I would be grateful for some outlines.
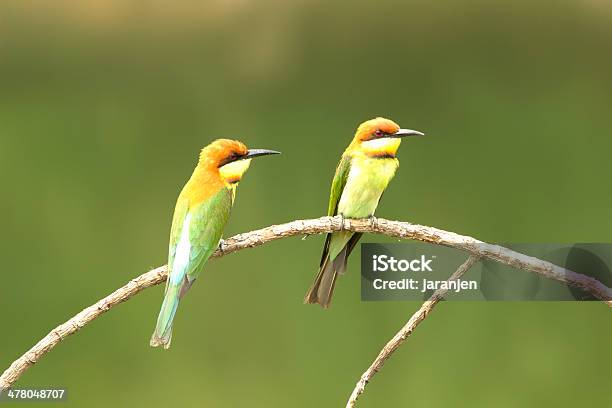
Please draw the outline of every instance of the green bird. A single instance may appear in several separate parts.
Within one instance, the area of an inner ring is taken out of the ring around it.
[[[173,320],[180,300],[195,281],[207,260],[217,248],[234,201],[236,188],[242,177],[249,167],[252,158],[260,156],[280,153],[272,150],[256,149],[248,149],[242,142],[226,139],[218,139],[202,149],[198,163],[191,177],[182,190],[177,200],[173,217],[170,237],[168,261],[168,277],[163,301],[155,329],[149,344],[154,347],[161,346],[166,349],[170,347],[172,335]]]
[[[343,153],[332,183],[328,211],[329,216],[341,215],[344,217],[357,219],[373,217],[380,199],[388,184],[395,174],[399,164],[396,154],[401,142],[401,138],[407,136],[420,136],[425,135],[418,131],[400,128],[396,123],[388,119],[378,117],[363,123],[359,126],[353,140]],[[304,303],[317,303],[324,308],[329,308],[338,273],[344,274],[348,257],[363,234],[349,231],[341,231],[328,234],[324,245],[319,271],[313,284],[305,296]]]

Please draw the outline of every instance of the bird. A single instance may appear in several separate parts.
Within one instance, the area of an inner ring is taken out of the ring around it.
[[[340,215],[345,218],[361,219],[373,217],[381,197],[400,165],[396,155],[401,143],[401,138],[409,136],[421,136],[425,134],[416,130],[402,129],[393,121],[382,117],[378,117],[362,123],[358,128],[352,141],[342,155],[332,182],[328,208],[328,216]],[[327,234],[321,258],[319,270],[314,282],[304,297],[304,304],[318,304],[327,310],[330,305],[337,275],[345,273],[348,257],[363,234],[349,231],[339,231]]]
[[[162,346],[165,350],[170,347],[172,336],[173,322],[180,300],[190,288],[202,270],[205,263],[217,248],[234,202],[237,187],[253,158],[281,153],[273,150],[259,149],[248,149],[242,142],[228,139],[218,139],[201,149],[198,163],[190,178],[184,186],[178,197],[175,207],[170,234],[168,260],[168,275],[163,302],[157,320],[156,326],[150,341],[152,347]]]

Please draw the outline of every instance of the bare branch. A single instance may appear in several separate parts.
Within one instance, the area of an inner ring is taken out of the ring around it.
[[[69,320],[55,328],[22,356],[11,364],[11,365],[0,377],[0,392],[10,387],[28,368],[36,363],[47,353],[68,336],[75,333],[81,328],[112,308],[122,302],[127,300],[136,294],[149,287],[156,285],[165,281],[167,277],[167,271],[166,266],[162,266],[145,273],[134,279],[104,298],[83,310]]]
[[[430,298],[414,313],[408,321],[388,343],[384,347],[374,361],[361,377],[357,383],[345,407],[350,408],[354,407],[359,397],[364,391],[365,387],[375,374],[381,369],[384,364],[391,356],[412,333],[417,326],[421,323],[434,308],[439,301],[442,300],[448,289],[444,288],[440,288],[434,292]],[[481,257],[472,255],[448,278],[447,283],[458,279],[474,265]]]
[[[361,220],[343,219],[339,216],[305,220],[299,220],[279,225],[275,225],[250,232],[237,235],[224,241],[212,257],[220,257],[247,248],[255,247],[274,240],[297,235],[326,233],[344,229],[359,232],[371,232],[404,239],[412,239],[461,249],[477,256],[490,259],[510,266],[540,274],[546,277],[583,288],[612,307],[612,290],[594,278],[574,272],[542,260],[522,254],[497,245],[487,244],[470,237],[461,235],[431,227],[383,219]],[[127,284],[76,315],[66,322],[57,327],[12,364],[0,377],[0,390],[6,389],[16,382],[25,371],[39,360],[62,340],[116,305],[128,299],[149,287],[164,282],[167,277],[166,267],[162,266],[152,270],[134,279]]]

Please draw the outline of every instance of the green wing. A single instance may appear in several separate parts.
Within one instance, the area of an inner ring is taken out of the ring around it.
[[[340,199],[341,196],[347,181],[350,169],[350,163],[351,159],[349,155],[343,154],[339,163],[336,170],[334,178],[332,182],[329,204],[328,209],[328,215],[331,216],[337,215],[337,210]]]
[[[190,232],[189,236],[191,245],[190,260],[186,275],[190,283],[196,279],[202,269],[202,266],[217,248],[230,214],[232,203],[232,194],[230,190],[226,188],[222,188],[219,192],[189,212],[192,216],[190,227]]]
[[[175,210],[171,232],[169,251],[169,281],[175,284],[180,284],[186,277],[188,283],[192,283],[197,277],[203,265],[216,249],[221,238],[224,227],[229,217],[232,204],[231,193],[229,189],[223,187],[218,193],[194,207],[190,207],[188,198],[179,198]],[[190,215],[189,230],[189,260],[186,264],[181,263],[180,268],[175,268],[175,258],[180,238],[183,232],[185,220]]]
[[[347,181],[350,170],[350,164],[351,160],[350,156],[343,154],[337,168],[332,183],[328,211],[328,216],[333,216],[337,215],[338,204]],[[328,233],[325,242],[321,258],[320,265],[322,267],[329,253],[330,244],[333,234]]]

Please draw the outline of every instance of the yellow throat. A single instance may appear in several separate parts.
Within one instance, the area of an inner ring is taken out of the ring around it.
[[[361,142],[361,149],[366,156],[375,157],[395,157],[397,151],[400,146],[401,142],[401,138],[387,138],[385,137]]]
[[[219,169],[219,173],[224,182],[228,184],[230,187],[234,187],[241,179],[244,174],[248,169],[250,165],[251,159],[245,159],[234,161],[220,167]]]

